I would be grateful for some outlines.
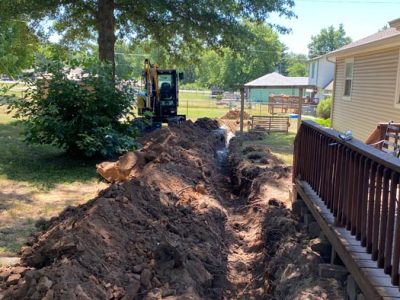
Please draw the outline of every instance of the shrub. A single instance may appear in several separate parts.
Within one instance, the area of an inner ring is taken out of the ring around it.
[[[110,65],[93,61],[85,66],[83,74],[79,79],[67,79],[67,72],[62,63],[50,63],[46,75],[34,82],[34,87],[30,89],[24,99],[13,98],[8,101],[9,109],[14,112],[14,117],[20,118],[25,125],[25,140],[30,143],[51,144],[64,149],[69,153],[76,155],[112,157],[133,149],[137,146],[135,139],[137,130],[131,125],[130,118],[134,102],[133,92],[117,80],[113,78]]]
[[[223,94],[221,93],[219,94],[217,94],[215,98],[216,98],[217,101],[221,101],[223,98]]]
[[[320,103],[318,104],[316,112],[318,117],[325,119],[326,119],[330,118],[331,114],[332,102],[332,98],[330,97],[328,97],[320,101]]]
[[[331,127],[331,120],[330,118],[326,119],[319,118],[315,118],[314,121],[319,124],[325,127]]]

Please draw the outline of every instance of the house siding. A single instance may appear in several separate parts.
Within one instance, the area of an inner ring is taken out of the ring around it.
[[[364,141],[372,132],[376,127],[379,122],[386,122],[391,120],[400,122],[400,109],[395,107],[394,103],[395,99],[396,86],[399,55],[399,48],[392,49],[379,52],[351,56],[354,58],[352,91],[351,100],[347,100],[343,99],[345,77],[344,79],[345,58],[337,59],[336,74],[336,82],[334,94],[334,104],[332,118],[332,125],[334,129],[341,131],[352,130],[354,137]]]

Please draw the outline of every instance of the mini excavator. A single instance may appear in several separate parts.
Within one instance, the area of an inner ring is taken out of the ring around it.
[[[183,122],[187,117],[184,115],[178,115],[177,111],[179,103],[179,85],[178,87],[179,80],[183,80],[183,73],[179,73],[175,70],[160,70],[156,64],[151,64],[149,60],[145,58],[144,65],[143,79],[144,87],[144,91],[138,94],[137,99],[138,115],[143,116],[150,115],[153,123],[152,127],[161,127],[161,123],[175,124]]]

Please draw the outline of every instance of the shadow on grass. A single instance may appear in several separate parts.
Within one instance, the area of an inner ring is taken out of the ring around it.
[[[21,134],[23,129],[21,123],[15,121],[10,123],[0,124],[0,176],[4,177],[11,180],[28,182],[38,186],[40,188],[50,188],[59,183],[67,183],[77,181],[88,181],[97,178],[95,168],[95,164],[100,161],[67,157],[65,152],[52,146],[46,145],[30,145],[24,142]]]
[[[279,158],[284,161],[284,163],[288,165],[292,165],[293,159],[294,141],[296,134],[292,132],[286,133],[278,132],[267,135],[264,139],[255,141],[251,141],[248,143],[255,144],[259,144],[268,146],[274,154],[278,155]]]

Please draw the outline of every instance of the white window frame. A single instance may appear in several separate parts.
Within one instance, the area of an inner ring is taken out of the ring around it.
[[[396,86],[395,90],[394,107],[396,108],[400,108],[400,49],[399,52],[398,64],[397,73]]]
[[[342,99],[350,101],[352,96],[352,92],[354,84],[354,57],[350,58],[345,59],[344,70],[344,79],[343,92]],[[347,64],[349,64],[349,63],[353,64],[352,74],[351,78],[347,78],[346,76]],[[345,91],[346,84],[346,80],[348,80],[351,79],[351,84],[350,95],[344,95]]]

